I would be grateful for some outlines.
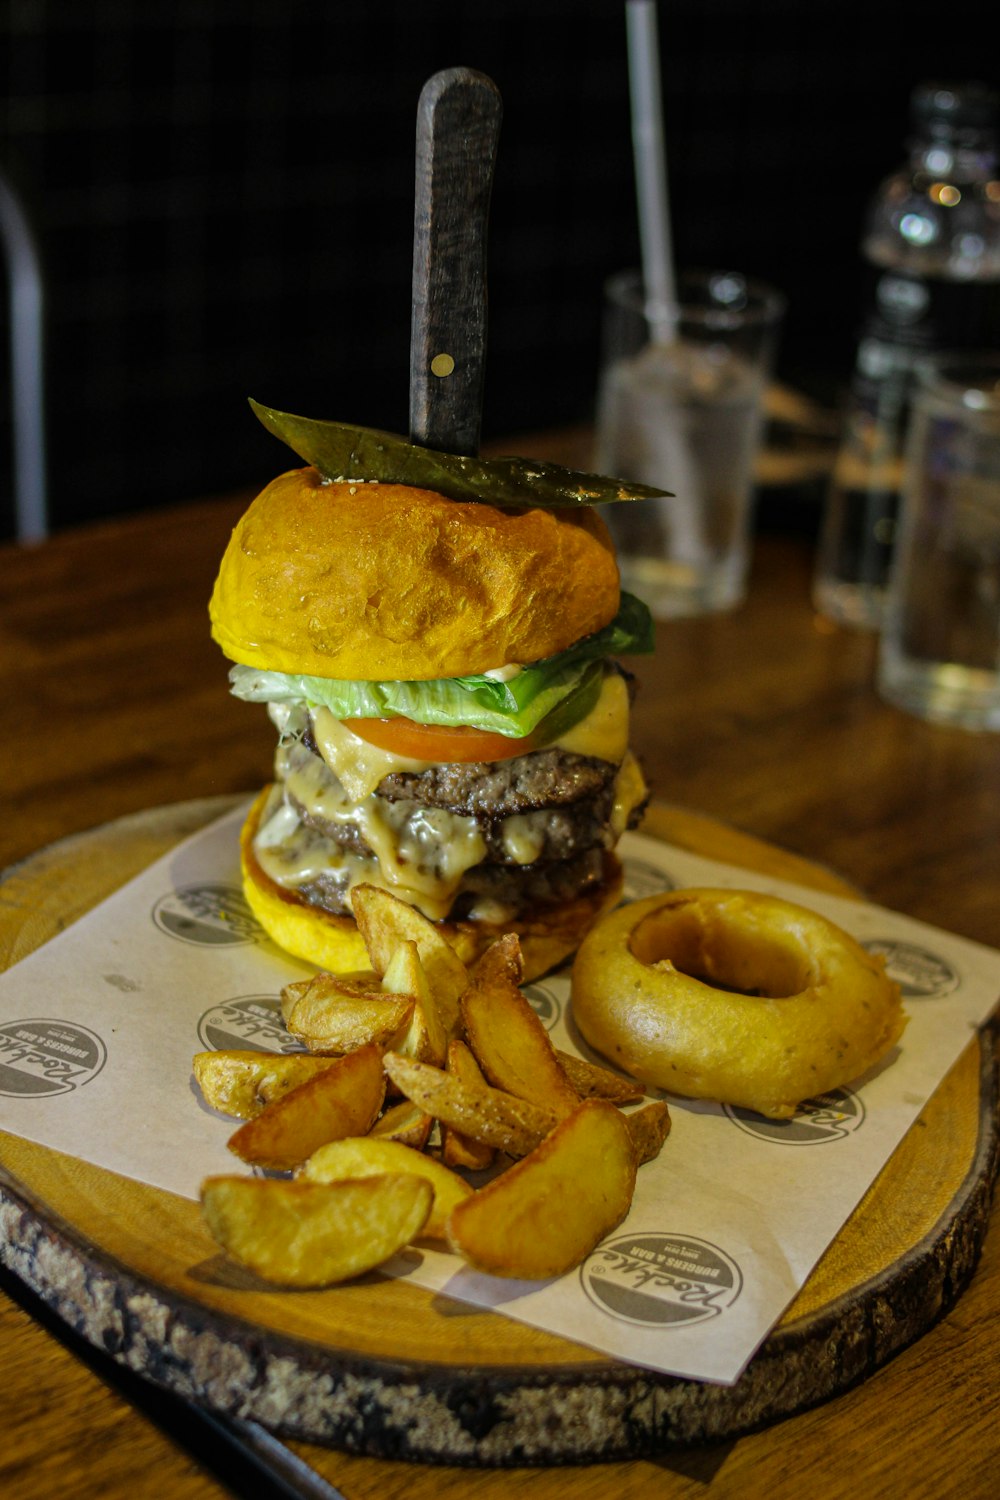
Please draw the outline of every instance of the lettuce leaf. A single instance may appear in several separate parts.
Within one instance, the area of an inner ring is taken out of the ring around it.
[[[571,694],[578,693],[583,716],[592,702],[599,675],[590,669],[607,656],[650,652],[653,648],[653,624],[647,607],[634,596],[623,592],[618,616],[607,626],[557,655],[529,665],[505,683],[484,675],[422,681],[375,681],[335,679],[262,670],[236,664],[230,672],[231,691],[239,698],[255,702],[305,702],[312,707],[326,706],[338,719],[407,717],[423,724],[466,725],[519,738],[529,735]]]

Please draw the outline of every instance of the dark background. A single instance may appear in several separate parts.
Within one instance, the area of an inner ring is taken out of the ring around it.
[[[21,197],[37,231],[46,275],[50,506],[54,527],[267,481],[287,460],[248,412],[247,395],[287,410],[406,430],[415,109],[422,82],[441,67],[471,65],[495,79],[506,106],[490,223],[490,336],[484,438],[584,420],[591,413],[597,368],[601,284],[608,273],[639,258],[628,111],[623,0],[144,0],[0,0],[0,167]],[[790,298],[778,374],[831,398],[848,373],[862,285],[856,245],[865,202],[878,180],[903,158],[909,88],[926,78],[990,78],[985,6],[962,0],[937,10],[931,26],[922,7],[857,0],[671,0],[660,8],[665,110],[678,263],[729,264],[777,283]],[[5,360],[0,381],[0,535],[11,531],[9,378]]]

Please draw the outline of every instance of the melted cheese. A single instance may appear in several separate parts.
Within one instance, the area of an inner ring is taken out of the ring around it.
[[[625,756],[615,779],[612,809],[609,824],[613,840],[617,842],[626,829],[630,815],[644,800],[649,792],[641,769],[635,756],[629,751]]]
[[[486,843],[476,819],[404,800],[393,802],[369,795],[356,802],[323,762],[299,744],[279,745],[275,770],[290,799],[268,808],[254,847],[262,868],[278,884],[294,888],[327,874],[347,890],[364,880],[391,890],[436,919],[446,915],[467,870],[484,860]],[[294,803],[330,824],[354,824],[375,858],[341,848],[334,839],[303,824]]]
[[[320,759],[299,745],[295,714],[273,717],[282,735],[276,758],[276,776],[294,802],[329,824],[355,824],[374,858],[342,848],[332,838],[303,824],[296,807],[282,796],[280,784],[262,819],[254,850],[263,869],[276,883],[293,889],[325,876],[346,893],[357,883],[370,882],[390,890],[438,921],[447,915],[467,871],[484,860],[488,848],[476,819],[404,800],[394,802],[372,795],[384,777],[394,772],[422,772],[430,764],[378,749],[354,734],[326,708],[312,710],[312,731]],[[589,714],[554,743],[566,751],[621,764],[616,780],[611,826],[615,841],[627,824],[629,813],[647,793],[637,763],[627,751],[629,702],[625,680],[616,672],[606,673],[598,700]],[[505,854],[514,864],[527,865],[537,860],[545,844],[546,811],[508,816],[499,828]]]
[[[570,729],[555,743],[565,751],[610,762],[616,764],[622,761],[627,751],[629,726],[629,701],[627,685],[624,678],[617,672],[606,672],[599,697],[591,712]]]
[[[527,865],[534,862],[541,854],[545,841],[545,820],[548,815],[543,811],[540,817],[537,812],[522,814],[513,814],[501,822],[501,839],[504,852],[508,859],[519,865]]]
[[[427,769],[427,762],[402,757],[369,744],[351,731],[326,707],[313,710],[312,719],[314,736],[319,753],[354,801],[359,802],[373,792],[385,776],[393,772],[419,772]]]

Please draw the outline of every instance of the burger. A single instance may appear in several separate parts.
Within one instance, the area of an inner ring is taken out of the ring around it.
[[[619,900],[623,873],[613,850],[622,832],[637,823],[648,793],[628,740],[630,680],[615,658],[652,647],[646,606],[621,591],[613,546],[599,511],[587,504],[551,508],[530,502],[535,489],[513,484],[514,502],[494,503],[505,472],[491,470],[488,500],[370,476],[387,465],[352,459],[349,478],[337,473],[343,459],[285,472],[266,487],[237,524],[222,560],[210,605],[213,638],[232,661],[230,688],[240,699],[265,704],[278,736],[273,782],[258,795],[243,826],[241,849],[245,898],[267,933],[285,950],[337,973],[368,966],[351,911],[351,890],[360,883],[381,885],[434,920],[467,963],[505,931],[519,933],[529,979],[571,956],[595,920]]]

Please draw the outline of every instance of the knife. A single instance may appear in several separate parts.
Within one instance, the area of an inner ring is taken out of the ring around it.
[[[470,456],[478,453],[484,383],[487,324],[487,227],[502,109],[499,91],[488,77],[469,68],[452,68],[434,74],[423,87],[418,104],[417,122],[410,377],[410,441],[435,450]]]

